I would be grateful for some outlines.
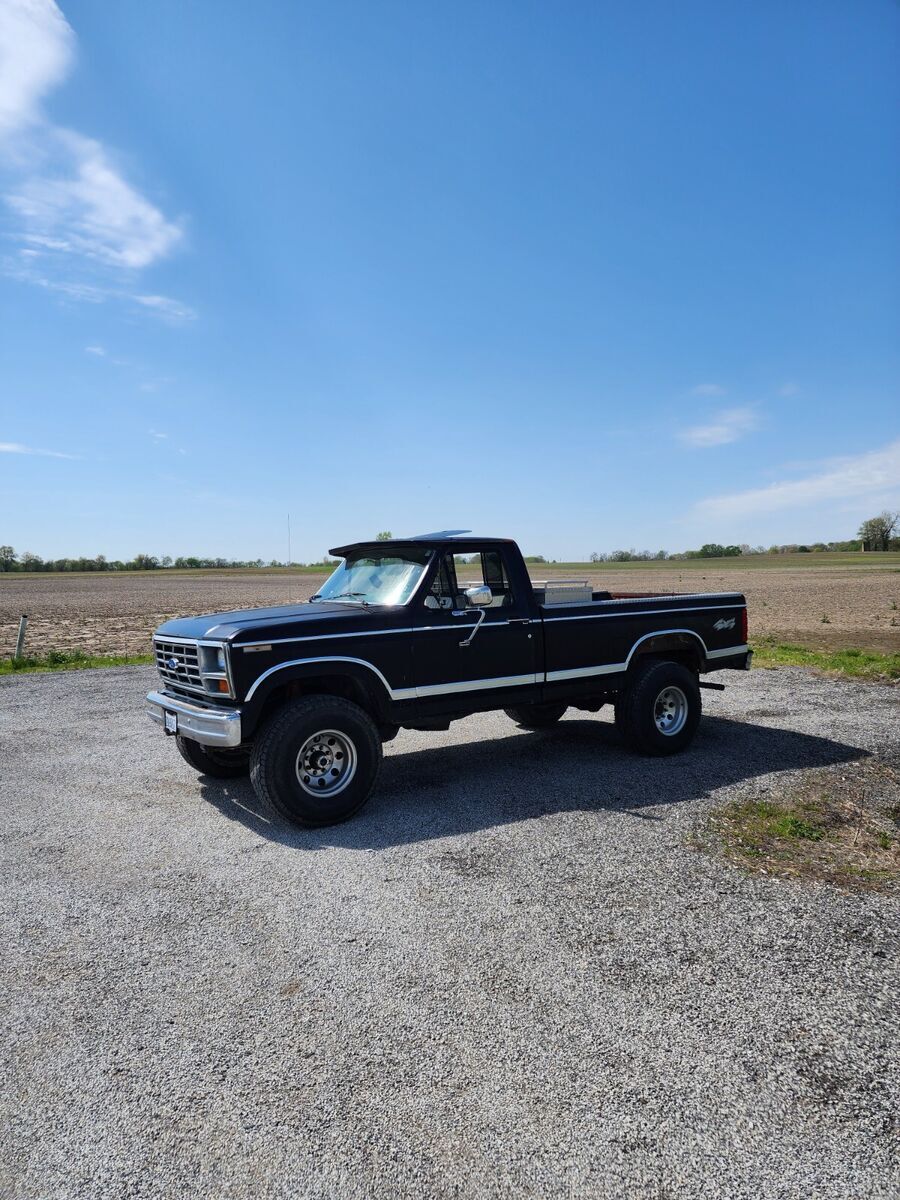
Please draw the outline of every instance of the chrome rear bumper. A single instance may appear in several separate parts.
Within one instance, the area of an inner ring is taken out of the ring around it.
[[[222,747],[237,747],[242,741],[241,714],[239,709],[223,709],[174,697],[153,690],[146,696],[146,710],[150,718],[164,727],[166,711],[177,715],[177,732],[201,744]]]

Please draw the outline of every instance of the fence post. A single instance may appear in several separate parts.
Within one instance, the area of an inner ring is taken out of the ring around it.
[[[23,614],[20,619],[16,643],[15,655],[15,659],[19,659],[23,657],[24,644],[25,640],[25,635],[28,619],[27,615]]]

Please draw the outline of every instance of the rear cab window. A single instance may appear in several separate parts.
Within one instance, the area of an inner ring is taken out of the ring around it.
[[[425,602],[426,607],[433,610],[458,610],[467,608],[465,593],[468,588],[484,585],[490,588],[492,597],[488,612],[510,609],[516,602],[509,580],[509,575],[501,551],[490,550],[471,554],[446,552],[442,554]]]

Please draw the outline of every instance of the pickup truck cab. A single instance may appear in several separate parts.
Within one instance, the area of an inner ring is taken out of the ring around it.
[[[306,603],[170,620],[157,629],[153,641],[161,685],[147,696],[147,713],[175,739],[182,756],[200,773],[225,778],[248,772],[257,795],[289,821],[309,827],[345,821],[365,803],[374,787],[385,743],[402,728],[436,730],[477,711],[501,709],[526,730],[552,727],[570,707],[596,713],[606,702],[614,705],[616,723],[626,743],[639,752],[664,756],[684,749],[691,742],[701,716],[700,690],[702,673],[750,667],[745,596],[737,593],[615,593],[594,590],[583,580],[532,581],[515,541],[451,531],[402,539],[354,543],[330,551],[343,560],[319,592]]]

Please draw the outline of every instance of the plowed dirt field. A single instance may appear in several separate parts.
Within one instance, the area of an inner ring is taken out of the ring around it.
[[[244,571],[173,572],[164,570],[132,574],[0,575],[0,657],[13,653],[19,616],[24,613],[29,617],[26,652],[40,655],[52,649],[80,649],[93,654],[148,653],[153,629],[169,617],[302,601],[314,594],[326,575]],[[884,652],[900,650],[900,570],[892,554],[882,565],[870,558],[865,565],[785,566],[698,566],[672,565],[567,569],[558,572],[541,565],[531,569],[537,579],[557,574],[569,577],[589,575],[595,587],[618,591],[705,592],[742,590],[748,597],[751,637],[767,636],[821,650],[849,646]]]

